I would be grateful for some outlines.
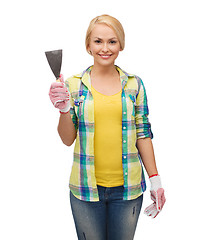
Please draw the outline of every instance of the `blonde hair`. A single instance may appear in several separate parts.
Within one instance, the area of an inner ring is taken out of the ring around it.
[[[86,49],[88,48],[90,40],[90,36],[93,29],[96,23],[97,24],[105,24],[110,27],[114,30],[118,38],[120,44],[121,50],[123,50],[125,45],[125,35],[124,30],[120,22],[115,18],[109,15],[103,14],[105,15],[102,15],[98,16],[91,20],[91,21],[87,30],[85,41]]]

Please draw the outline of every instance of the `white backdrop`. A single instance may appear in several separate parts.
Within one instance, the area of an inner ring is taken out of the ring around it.
[[[62,144],[57,132],[59,113],[52,105],[48,96],[49,87],[54,78],[43,52],[63,48],[63,59],[62,72],[66,78],[83,70],[93,63],[91,56],[86,52],[84,42],[86,30],[91,19],[100,14],[109,14],[119,19],[124,27],[126,35],[126,47],[115,63],[128,72],[136,74],[142,78],[145,84],[148,96],[151,122],[154,135],[153,143],[159,171],[166,194],[167,202],[159,216],[154,221],[143,214],[144,208],[151,203],[149,195],[149,181],[147,191],[144,195],[144,202],[135,238],[148,240],[153,239],[168,240],[196,238],[202,240],[207,238],[204,216],[208,214],[206,206],[207,166],[207,118],[208,45],[207,24],[208,20],[206,0],[175,0],[119,1],[115,0],[95,1],[46,0],[40,1],[13,0],[1,2],[1,56],[0,60],[1,72],[1,91],[0,95],[1,113],[0,135],[1,139],[0,164],[0,219],[1,223],[0,238],[4,240],[18,239],[27,240],[58,240],[77,239],[70,207],[68,185],[72,162],[73,146],[67,147]]]

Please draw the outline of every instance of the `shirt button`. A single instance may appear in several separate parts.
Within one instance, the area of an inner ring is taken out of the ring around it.
[[[125,114],[126,114],[126,112],[122,112]]]
[[[126,175],[128,175],[127,171],[125,174]]]
[[[126,156],[123,157],[126,158]]]
[[[123,127],[123,129],[126,129],[126,127]]]
[[[126,143],[126,140],[125,140],[122,142]]]

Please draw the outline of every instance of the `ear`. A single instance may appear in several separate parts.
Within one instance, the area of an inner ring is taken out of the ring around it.
[[[88,43],[87,50],[88,53],[90,51],[90,47]]]
[[[122,46],[121,48],[121,43],[119,41],[120,49],[119,51],[123,51]]]

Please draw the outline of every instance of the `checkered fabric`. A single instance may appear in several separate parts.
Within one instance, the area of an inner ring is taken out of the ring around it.
[[[94,66],[91,66],[80,74],[68,78],[65,83],[68,88],[71,95],[70,101],[72,106],[70,109],[70,114],[77,133],[73,156],[73,164],[71,172],[69,187],[74,196],[81,200],[88,201],[99,201],[99,197],[96,183],[94,161],[94,102],[91,90],[91,85],[90,72]],[[123,200],[131,200],[137,198],[146,190],[146,186],[141,158],[138,151],[136,144],[137,139],[149,137],[153,139],[153,136],[148,118],[148,113],[149,113],[146,93],[143,82],[138,76],[127,73],[117,66],[115,66],[120,75],[122,90],[121,96],[122,100],[122,159],[124,182],[124,191]]]

